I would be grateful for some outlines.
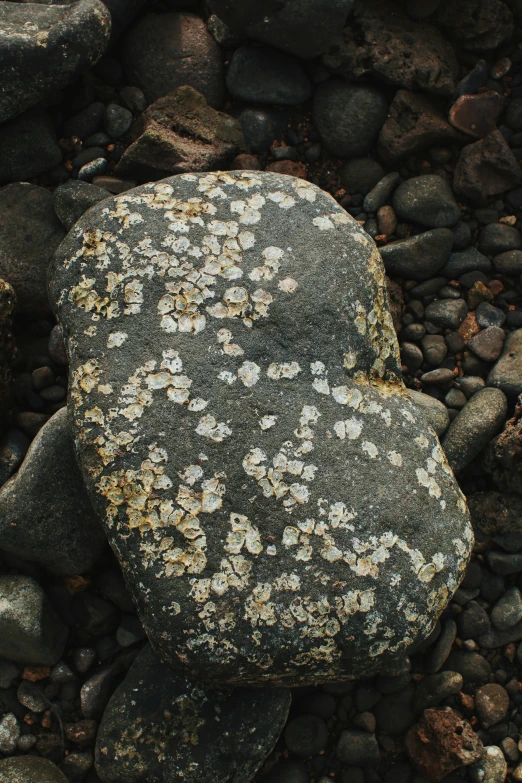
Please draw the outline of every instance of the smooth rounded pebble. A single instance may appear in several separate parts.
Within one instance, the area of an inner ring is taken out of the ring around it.
[[[413,390],[409,390],[410,395],[416,404],[420,407],[429,423],[433,428],[439,437],[446,431],[450,423],[450,419],[447,407],[439,400],[427,394]]]
[[[486,388],[475,393],[451,423],[442,442],[443,447],[450,465],[455,472],[459,472],[471,462],[498,432],[505,420],[507,412],[507,400],[505,394],[498,389]]]
[[[490,372],[487,379],[487,385],[499,388],[507,395],[511,397],[519,395],[522,391],[522,329],[518,329],[508,334],[501,356]]]

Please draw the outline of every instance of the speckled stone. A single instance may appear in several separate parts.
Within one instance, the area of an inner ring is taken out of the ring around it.
[[[104,714],[97,738],[95,764],[101,780],[116,783],[140,783],[144,780],[165,783],[180,779],[187,783],[249,783],[273,747],[286,721],[291,701],[288,689],[231,688],[220,690],[212,689],[176,676],[157,658],[148,645],[137,658],[124,681],[114,693]]]
[[[19,756],[0,760],[0,780],[4,783],[67,783],[67,779],[63,773],[50,761],[44,758],[31,756]]]
[[[374,242],[331,197],[306,181],[270,173],[240,171],[181,175],[141,187],[96,205],[71,231],[56,256],[50,293],[68,344],[71,372],[70,419],[84,480],[124,570],[146,632],[162,658],[187,676],[224,682],[309,683],[395,669],[412,643],[427,636],[465,569],[472,539],[466,506],[435,435],[402,385],[397,343],[388,306],[383,268]]]

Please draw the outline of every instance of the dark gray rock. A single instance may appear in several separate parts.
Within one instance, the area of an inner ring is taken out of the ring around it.
[[[503,576],[507,576],[522,572],[522,554],[513,554],[495,551],[487,552],[487,561],[490,568],[494,573]]]
[[[80,169],[78,173],[78,179],[81,181],[89,181],[93,179],[93,177],[101,175],[105,173],[108,167],[108,160],[104,157],[100,156],[84,164]]]
[[[102,123],[105,111],[105,104],[99,100],[90,104],[68,119],[64,125],[63,130],[64,137],[68,137],[76,136],[82,140],[90,137],[98,131]]]
[[[495,627],[501,631],[510,629],[522,619],[522,595],[520,591],[517,587],[510,587],[505,593],[496,603],[491,610],[491,619]]]
[[[340,79],[330,79],[319,84],[315,89],[313,97],[313,120],[325,147],[333,154],[340,157],[350,157],[359,156],[371,149],[379,131],[386,118],[388,107],[387,101],[383,93],[376,88],[368,85],[351,84]]]
[[[224,783],[232,779],[238,783],[249,783],[273,747],[286,721],[290,704],[290,692],[282,688],[267,689],[241,688],[217,690],[181,678],[160,662],[148,645],[140,654],[125,679],[113,696],[104,714],[97,737],[96,754],[96,767],[101,779],[115,783],[139,783],[144,779],[156,783],[167,783],[179,777],[188,783]]]
[[[453,233],[447,228],[437,228],[412,237],[387,244],[379,248],[387,272],[393,275],[398,275],[406,279],[423,280],[430,278],[445,265],[450,256],[453,240]]]
[[[365,212],[377,212],[380,207],[386,204],[396,185],[400,178],[399,172],[390,172],[383,177],[372,189],[366,196],[363,205]]]
[[[270,147],[274,139],[278,140],[282,138],[287,128],[288,118],[288,113],[284,110],[273,110],[266,108],[255,108],[251,107],[242,110],[237,117],[241,124],[246,141],[251,152],[258,154],[267,154]]]
[[[140,117],[129,132],[130,143],[115,170],[116,174],[144,181],[156,180],[170,174],[188,171],[207,171],[226,165],[240,152],[247,148],[239,122],[229,115],[215,110],[208,104],[203,95],[187,85],[154,102]]]
[[[161,656],[175,668],[202,678],[233,682],[312,682],[394,669],[412,643],[427,636],[466,567],[470,541],[466,507],[436,437],[402,386],[396,339],[387,303],[385,277],[376,247],[358,224],[328,195],[306,181],[265,172],[220,172],[183,175],[139,188],[94,206],[62,243],[52,274],[52,297],[68,343],[71,369],[70,417],[84,480],[118,555],[146,632]],[[318,593],[314,575],[317,568],[329,577]],[[380,560],[355,554],[363,546]],[[92,263],[93,244],[104,260]],[[374,612],[384,619],[374,628]],[[341,595],[332,585],[342,580]],[[312,622],[314,632],[301,633]]]
[[[364,731],[354,730],[345,730],[341,732],[336,749],[336,755],[342,763],[351,766],[377,766],[380,762],[380,752],[378,743],[375,734]]]
[[[450,38],[454,38],[460,46],[473,52],[488,52],[495,49],[511,37],[513,30],[513,16],[507,4],[501,0],[473,0],[455,5],[449,0],[444,0],[435,16],[435,20],[441,25]]]
[[[336,33],[340,32],[353,5],[354,0],[290,0],[283,4],[266,2],[246,3],[242,0],[210,0],[209,5],[219,18],[238,34],[262,42],[304,58],[314,57],[322,53],[327,47]]]
[[[226,85],[233,97],[241,100],[262,103],[272,103],[282,105],[292,105],[302,103],[311,97],[311,85],[298,60],[290,55],[265,47],[246,45],[235,50],[228,66],[226,77]]]
[[[452,253],[448,262],[440,272],[448,279],[458,279],[464,274],[471,272],[481,271],[485,273],[489,272],[492,267],[491,263],[487,257],[477,251],[473,246],[463,251]]]
[[[522,272],[522,250],[511,250],[497,255],[493,260],[493,264],[496,271],[501,274],[511,277],[518,277]]]
[[[475,314],[477,319],[477,323],[483,328],[493,327],[491,326],[500,327],[506,321],[506,314],[501,309],[494,306],[487,302],[482,302],[476,307]]]
[[[109,196],[106,190],[86,182],[76,181],[70,180],[70,181],[58,187],[54,192],[54,198],[53,205],[56,213],[66,231],[69,231],[77,221],[90,207]]]
[[[56,615],[39,585],[28,576],[0,576],[0,655],[18,663],[39,666],[52,666],[60,659],[68,634],[68,629]]]
[[[0,123],[15,116],[37,103],[54,90],[60,89],[72,82],[98,60],[108,45],[111,26],[110,15],[102,0],[80,0],[69,5],[51,5],[36,3],[2,2],[0,6]]]
[[[432,302],[426,307],[425,314],[426,320],[439,327],[455,330],[458,328],[466,316],[468,311],[467,305],[463,299],[456,299],[452,300],[446,299],[439,299]]]
[[[482,254],[496,256],[505,252],[515,250],[520,250],[522,247],[522,233],[515,227],[499,223],[490,223],[482,229],[479,236],[478,249]]]
[[[20,308],[33,316],[46,314],[49,310],[47,294],[47,267],[56,249],[65,235],[63,228],[54,211],[52,194],[44,188],[26,183],[16,183],[0,188],[0,277],[6,280],[14,288]]]
[[[123,677],[123,670],[121,664],[117,662],[99,670],[83,683],[80,693],[81,712],[84,717],[88,719],[99,719],[102,715],[116,687],[121,681]]]
[[[449,425],[450,421],[447,407],[441,402],[435,398],[417,391],[409,390],[409,393],[415,403],[422,411],[427,421],[433,428],[439,437],[444,433]]]
[[[459,638],[464,640],[475,639],[483,633],[487,633],[490,629],[490,622],[487,612],[475,601],[471,600],[466,604],[464,609],[457,619],[457,625],[459,633]]]
[[[489,197],[502,193],[513,188],[522,181],[522,172],[519,164],[501,132],[497,130],[480,140],[463,148],[460,153],[454,175],[454,189],[457,194],[470,200],[472,204],[483,205]]]
[[[509,706],[509,697],[506,689],[497,683],[489,683],[480,687],[475,694],[475,709],[478,717],[484,728],[488,728],[506,718]]]
[[[344,28],[341,35],[332,40],[330,47],[322,58],[325,65],[350,80],[358,80],[364,77],[373,77],[409,90],[420,90],[442,95],[450,95],[453,91],[458,66],[452,46],[435,27],[424,22],[413,22],[397,4],[386,0],[369,0],[356,5],[353,23]]]
[[[5,783],[68,783],[68,778],[48,759],[36,756],[17,756],[0,760],[0,779]]]
[[[449,656],[444,667],[448,670],[460,673],[467,684],[469,682],[474,683],[487,681],[491,671],[491,667],[489,663],[483,656],[476,652],[469,652],[456,649]]]
[[[463,679],[462,675],[456,672],[448,671],[438,673],[428,674],[421,680],[416,689],[412,704],[414,710],[419,713],[423,712],[425,709],[435,707],[442,703],[447,698],[452,695],[459,693],[463,685]]]
[[[422,337],[421,344],[424,357],[427,363],[433,367],[440,367],[448,351],[448,347],[444,338],[440,335],[433,335],[429,334]]]
[[[92,508],[78,469],[72,444],[67,428],[67,411],[63,407],[44,425],[32,443],[20,469],[0,490],[0,549],[32,562],[38,562],[55,573],[73,575],[84,573],[94,566],[105,544],[105,537]]]
[[[468,342],[468,346],[473,353],[485,362],[493,362],[501,355],[505,337],[504,330],[498,326],[491,326],[482,330],[472,337]]]
[[[508,334],[502,354],[488,375],[487,382],[488,386],[493,386],[499,388],[507,395],[511,397],[516,396],[522,393],[522,329],[518,329]]]
[[[456,224],[460,217],[460,211],[448,182],[437,175],[425,175],[405,180],[395,191],[393,198],[393,206],[399,218],[409,222],[417,223],[428,228],[447,228]]]
[[[47,171],[62,162],[62,151],[58,144],[55,129],[47,113],[42,109],[36,108],[26,112],[0,125],[0,183],[5,184],[13,181],[30,179]]]
[[[328,741],[328,730],[325,722],[321,717],[311,714],[298,715],[285,726],[284,739],[287,750],[293,755],[304,758],[324,752],[326,746]]]
[[[402,690],[385,696],[377,703],[373,709],[377,722],[378,733],[382,732],[390,736],[394,737],[405,733],[415,720],[415,715],[412,705],[412,701],[415,689],[412,683]]]
[[[204,21],[194,14],[183,11],[157,14],[152,13],[142,17],[126,32],[123,45],[125,69],[129,83],[142,89],[150,104],[182,86],[189,86],[204,95],[210,106],[219,107],[223,101],[224,89],[224,79],[221,50],[208,31]]]
[[[104,128],[111,139],[117,139],[124,135],[130,128],[133,120],[133,116],[130,110],[117,104],[110,104],[105,108],[104,119]]]
[[[15,344],[12,332],[12,321],[17,302],[17,298],[13,289],[9,283],[0,278],[0,434],[2,436],[9,417],[11,404],[11,384],[12,380],[10,364],[15,356]],[[16,436],[11,435],[4,440],[0,441],[0,485],[5,481],[14,469],[19,458],[20,452],[24,446]]]
[[[367,157],[361,158],[354,158],[346,162],[340,170],[340,177],[342,186],[350,193],[359,193],[365,195],[374,188],[377,184],[383,181],[384,171],[381,165],[376,161]]]
[[[507,412],[507,401],[505,395],[498,389],[484,388],[473,395],[465,406],[452,422],[444,437],[442,444],[449,463],[454,471],[458,472],[471,462],[498,432],[504,423]]]

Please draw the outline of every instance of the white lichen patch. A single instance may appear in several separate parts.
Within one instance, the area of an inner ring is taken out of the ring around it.
[[[128,334],[124,332],[114,332],[109,334],[107,341],[107,348],[121,347],[128,338]]]
[[[261,369],[256,363],[249,361],[244,361],[237,371],[237,375],[245,387],[249,388],[255,385],[259,380]]]
[[[197,434],[207,438],[215,442],[221,442],[226,438],[232,436],[232,431],[226,423],[216,421],[215,417],[209,414],[201,418],[195,430]]]
[[[259,425],[262,430],[267,430],[275,426],[277,421],[277,415],[265,415],[258,421]]]
[[[270,364],[267,370],[267,376],[274,380],[278,380],[282,378],[291,379],[295,378],[301,371],[300,365],[297,362],[293,361],[291,362],[283,363],[279,364],[275,363]]]

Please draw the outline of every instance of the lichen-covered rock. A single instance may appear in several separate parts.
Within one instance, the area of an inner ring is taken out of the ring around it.
[[[410,90],[422,89],[438,95],[450,95],[453,91],[458,65],[453,48],[435,27],[427,23],[414,21],[395,3],[384,0],[367,0],[356,5],[353,20],[332,43],[330,47],[323,56],[323,61],[326,66],[351,80],[374,76],[386,82]]]
[[[105,783],[167,783],[179,779],[187,783],[249,783],[275,744],[287,718],[291,699],[288,689],[230,688],[219,689],[207,688],[178,676],[157,658],[148,645],[135,661],[123,683],[118,687],[105,711],[97,737],[96,754],[96,770]]]
[[[50,761],[44,758],[32,756],[18,756],[0,760],[0,780],[4,783],[67,783],[67,779],[63,773]]]
[[[65,408],[57,412],[42,428],[34,440],[19,470],[0,490],[0,549],[14,554],[27,561],[40,563],[55,573],[67,575],[81,574],[94,566],[105,543],[105,537],[87,496],[77,464],[67,426],[67,412]]]
[[[9,365],[14,356],[14,339],[11,332],[12,318],[16,303],[16,297],[13,288],[5,281],[0,278],[0,435],[3,432],[9,407],[10,389],[10,381],[11,377],[10,372]]]
[[[373,241],[331,197],[307,182],[273,173],[243,172],[182,175],[144,186],[98,204],[76,224],[57,252],[50,293],[67,340],[71,371],[70,414],[80,465],[91,496],[125,572],[152,644],[164,661],[191,677],[229,682],[310,682],[356,676],[394,667],[413,642],[427,635],[461,577],[469,555],[471,535],[466,506],[434,433],[401,382],[398,348],[388,307],[383,266]]]
[[[246,144],[239,121],[209,106],[204,96],[189,86],[183,86],[159,99],[146,109],[131,129],[128,136],[131,142],[116,168],[116,174],[132,177],[140,181],[156,180],[171,174],[194,171],[205,171],[225,166],[240,152],[246,150]]]
[[[111,16],[106,6],[99,0],[79,0],[73,3],[61,5],[36,3],[0,2],[0,123],[16,115],[37,103],[51,92],[64,87],[73,81],[99,59],[108,45],[111,27]]]

